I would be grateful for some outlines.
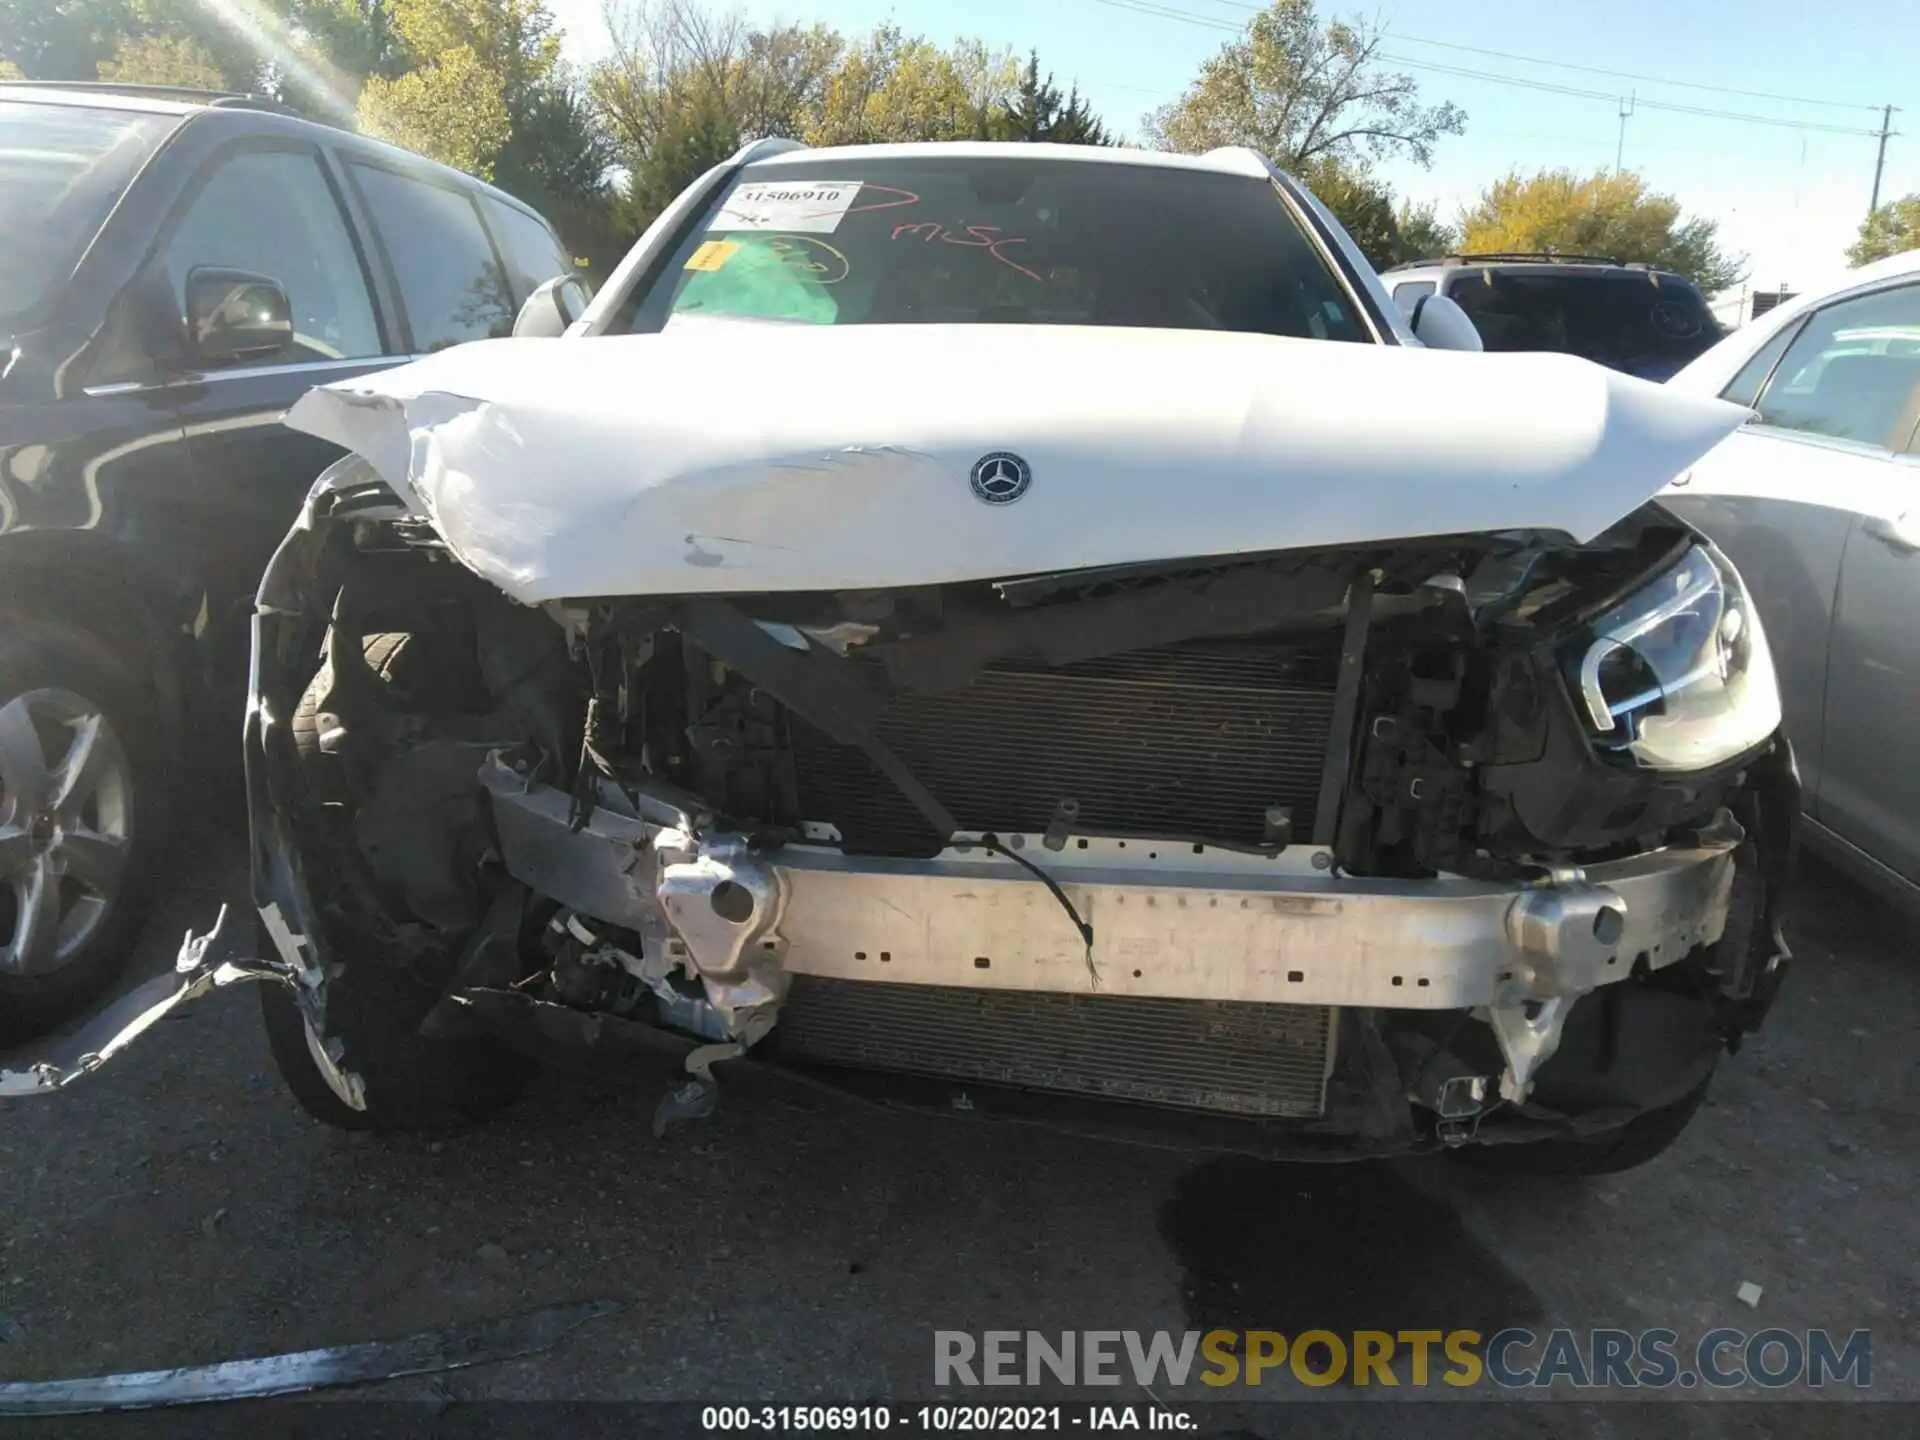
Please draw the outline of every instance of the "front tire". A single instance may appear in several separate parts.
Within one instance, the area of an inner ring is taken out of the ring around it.
[[[331,907],[328,918],[329,941],[342,971],[327,983],[325,1023],[328,1037],[343,1045],[342,1066],[363,1081],[365,1110],[353,1109],[333,1090],[310,1048],[306,1026],[289,990],[275,983],[260,989],[263,1018],[275,1064],[298,1104],[314,1118],[339,1129],[393,1133],[465,1129],[486,1120],[511,1103],[523,1089],[531,1068],[525,1058],[485,1037],[446,1039],[420,1035],[420,1025],[440,999],[441,988],[420,976],[403,958],[383,952],[383,941],[354,922],[352,907]],[[303,814],[297,827],[310,885],[320,885],[358,865],[350,808],[344,801],[319,744],[318,703],[333,685],[330,660],[317,674],[299,703],[290,727],[300,761]],[[362,647],[369,667],[381,682],[394,685],[412,647],[408,635],[390,633],[367,636]]]
[[[158,710],[135,672],[109,648],[80,629],[0,611],[0,1044],[41,1034],[75,1015],[109,988],[125,966],[150,905],[154,878],[165,852],[168,798]]]
[[[364,957],[329,984],[326,1023],[329,1035],[343,1043],[343,1066],[359,1076],[364,1086],[365,1110],[354,1110],[332,1089],[309,1048],[305,1024],[288,989],[276,983],[260,989],[264,1025],[277,1068],[298,1104],[312,1117],[338,1129],[387,1133],[449,1131],[469,1128],[488,1119],[511,1103],[524,1087],[528,1068],[521,1058],[485,1039],[438,1040],[420,1036],[417,1027],[438,1000],[438,992],[390,963]]]

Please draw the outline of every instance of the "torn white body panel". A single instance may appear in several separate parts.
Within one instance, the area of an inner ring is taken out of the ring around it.
[[[1745,412],[1558,355],[1478,355],[1213,332],[1043,326],[808,326],[711,320],[647,336],[486,341],[309,393],[287,415],[289,425],[354,449],[429,517],[463,563],[524,603],[567,597],[876,588],[957,582],[1116,564],[1500,530],[1544,529],[1587,540],[1642,503],[1744,420]],[[1013,453],[1031,466],[1031,485],[1011,503],[983,503],[970,477],[992,452]]]

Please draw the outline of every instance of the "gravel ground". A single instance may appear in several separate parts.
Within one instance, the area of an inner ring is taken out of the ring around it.
[[[884,1110],[761,1076],[733,1085],[713,1119],[656,1142],[647,1125],[658,1087],[634,1077],[543,1076],[509,1113],[483,1131],[441,1141],[372,1139],[325,1130],[297,1111],[273,1072],[251,992],[224,992],[173,1017],[125,1058],[62,1096],[0,1108],[0,1376],[37,1379],[196,1363],[408,1333],[569,1301],[612,1297],[627,1305],[536,1358],[360,1390],[378,1399],[734,1401],[932,1399],[932,1330],[1268,1328],[1669,1327],[1689,1341],[1712,1327],[1871,1330],[1874,1397],[1920,1400],[1920,1231],[1913,1203],[1920,1142],[1920,965],[1912,929],[1843,879],[1806,865],[1790,930],[1797,967],[1767,1029],[1724,1067],[1703,1112],[1674,1151],[1640,1171],[1592,1182],[1499,1182],[1450,1162],[1304,1167],[1174,1153]],[[1473,1433],[1836,1433],[1893,1416],[1890,1407],[1790,1406],[1577,1404],[1473,1406]],[[244,845],[230,824],[202,820],[137,969],[167,965],[183,929],[244,894]],[[1268,1428],[1193,1384],[1157,1399],[1194,1408],[1208,1430]],[[1313,1430],[1360,1433],[1377,1413],[1355,1405],[1312,1406]],[[1384,1392],[1287,1387],[1272,1399],[1385,1400]],[[1431,1404],[1394,1428],[1418,1433],[1450,1405]],[[1735,1298],[1744,1281],[1763,1287],[1757,1309]],[[1091,1398],[1147,1405],[1133,1388]]]

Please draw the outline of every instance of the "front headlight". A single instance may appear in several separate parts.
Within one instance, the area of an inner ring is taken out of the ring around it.
[[[1655,771],[1689,771],[1711,768],[1762,743],[1778,728],[1782,712],[1774,670],[1762,626],[1735,568],[1713,546],[1699,543],[1674,566],[1588,626],[1565,658],[1570,680],[1601,752]]]

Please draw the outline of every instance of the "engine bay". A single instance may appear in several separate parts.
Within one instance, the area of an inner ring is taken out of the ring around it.
[[[671,1057],[687,1078],[662,1104],[662,1125],[712,1105],[711,1064],[746,1054],[1270,1119],[1334,1133],[1410,1129],[1410,1104],[1438,1128],[1471,1092],[1475,1123],[1495,1082],[1524,1102],[1587,991],[1631,974],[1655,995],[1688,984],[1721,943],[1735,848],[1757,823],[1751,760],[1684,774],[1649,772],[1608,753],[1575,703],[1564,638],[1688,552],[1692,536],[1649,505],[1587,546],[1526,532],[1142,566],[890,591],[513,602],[450,559],[433,530],[372,485],[343,491],[262,593],[257,830],[280,836],[300,875],[264,881],[310,915],[307,943],[374,949],[328,982],[351,990],[356,967],[398,965],[423,983],[423,1035],[510,1032],[577,1049],[612,1046]],[[1419,906],[1379,918],[1426,886],[1484,914],[1449,950]],[[1694,858],[1679,891],[1635,869],[1650,851]],[[1664,1094],[1700,1068],[1698,1044],[1642,1077]],[[1154,906],[1204,906],[1169,943]],[[1755,999],[1754,961],[1742,954],[1726,1005]],[[1440,1017],[1480,1014],[1469,1044]]]

